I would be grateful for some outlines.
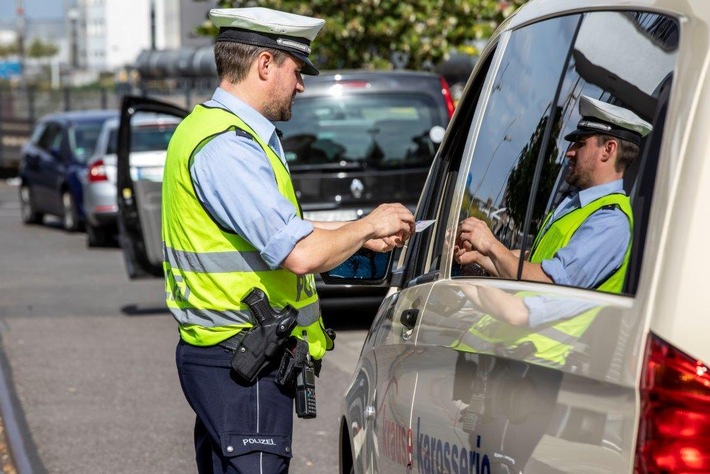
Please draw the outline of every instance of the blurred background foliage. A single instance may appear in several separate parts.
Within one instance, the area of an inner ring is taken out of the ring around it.
[[[490,36],[495,28],[527,0],[411,0],[407,2],[400,0],[311,0],[307,2],[300,0],[220,0],[217,5],[222,8],[258,6],[326,19],[326,24],[314,43],[312,58],[317,67],[327,69],[363,68],[368,69],[386,69],[394,67],[412,69],[430,69],[448,58],[451,53],[457,52],[475,56],[479,53],[476,45]],[[210,20],[206,20],[195,29],[198,34],[215,36],[217,32]]]

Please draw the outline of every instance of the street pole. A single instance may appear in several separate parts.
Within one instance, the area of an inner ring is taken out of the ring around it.
[[[25,67],[26,63],[25,50],[25,32],[26,22],[24,6],[24,0],[16,0],[16,13],[18,18],[17,25],[17,35],[18,53],[20,61],[20,79],[21,89],[24,90],[26,85],[26,76]]]

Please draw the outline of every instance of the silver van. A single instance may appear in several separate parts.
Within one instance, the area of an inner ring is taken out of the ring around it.
[[[710,3],[705,0],[531,0],[497,30],[476,65],[432,165],[416,211],[421,230],[412,237],[396,262],[387,263],[387,256],[360,254],[324,276],[326,282],[391,286],[373,322],[345,397],[341,418],[340,471],[360,473],[619,473],[710,472],[710,315],[710,254],[708,250],[710,191]],[[467,268],[454,260],[455,237],[461,220],[473,216],[485,222],[497,238],[510,249],[520,249],[519,270],[544,219],[564,194],[569,142],[564,139],[580,122],[579,101],[584,96],[626,108],[654,127],[641,143],[640,155],[624,175],[623,186],[633,208],[633,233],[625,281],[621,293],[525,280],[521,269],[514,278],[492,277],[480,268]],[[511,312],[531,312],[531,301],[537,302],[538,322],[512,323]]]

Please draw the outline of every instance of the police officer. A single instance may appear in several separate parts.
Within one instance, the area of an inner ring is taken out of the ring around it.
[[[219,30],[214,49],[220,83],[211,100],[196,106],[178,127],[168,147],[163,186],[162,224],[167,304],[178,323],[180,338],[175,355],[183,393],[197,415],[194,434],[198,472],[287,473],[291,451],[293,392],[275,383],[276,360],[263,369],[252,383],[239,378],[229,367],[235,340],[252,326],[250,314],[242,298],[255,287],[263,291],[275,311],[289,305],[298,310],[298,325],[292,334],[306,341],[309,355],[318,361],[334,344],[323,327],[313,275],[337,266],[361,247],[383,252],[402,245],[414,230],[414,216],[402,204],[383,204],[360,220],[349,222],[313,222],[303,219],[273,121],[290,120],[293,97],[304,90],[301,74],[319,74],[309,58],[311,43],[324,24],[323,20],[261,8],[211,9],[209,17]]]
[[[627,109],[582,95],[579,105],[581,118],[576,129],[565,137],[571,144],[566,154],[569,164],[566,180],[574,189],[546,219],[534,242],[522,272],[523,279],[618,292],[622,290],[629,258],[633,231],[633,218],[630,202],[623,189],[623,175],[629,164],[638,156],[641,139],[651,131],[651,125]],[[462,264],[477,263],[492,275],[515,279],[518,271],[519,252],[509,250],[495,238],[485,222],[470,216],[460,223],[455,259]]]

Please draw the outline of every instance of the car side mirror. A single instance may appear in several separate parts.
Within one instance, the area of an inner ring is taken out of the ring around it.
[[[374,286],[383,284],[387,279],[394,252],[382,253],[363,248],[361,249],[341,264],[327,272],[321,273],[323,280],[326,284],[336,284],[367,285]]]

